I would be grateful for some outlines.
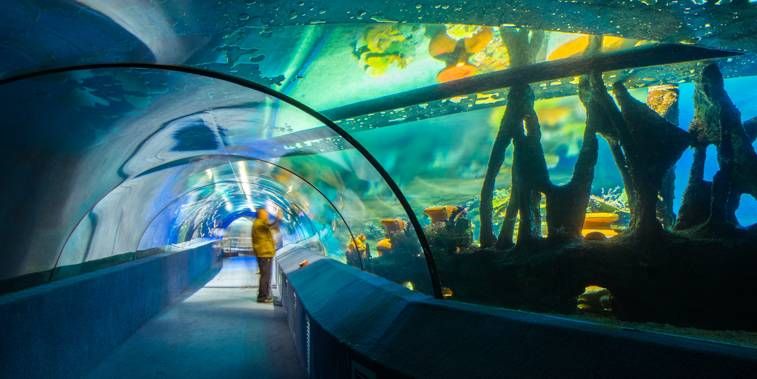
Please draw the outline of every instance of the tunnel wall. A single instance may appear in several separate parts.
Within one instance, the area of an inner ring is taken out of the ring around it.
[[[193,290],[202,286],[220,270],[222,259],[211,243],[205,242],[177,252],[172,251],[105,269],[57,281],[0,297],[0,323],[3,329],[0,348],[0,378],[21,378],[80,377],[91,369],[144,323],[169,305],[182,299]]]
[[[434,299],[408,290],[387,280],[326,259],[317,260],[300,269],[298,263],[309,257],[306,251],[298,251],[279,258],[279,271],[283,303],[299,356],[306,365],[310,378],[340,378],[361,377],[382,378],[407,377],[451,378],[478,377],[750,377],[757,369],[757,353],[752,349],[699,340],[610,327],[559,317]]]

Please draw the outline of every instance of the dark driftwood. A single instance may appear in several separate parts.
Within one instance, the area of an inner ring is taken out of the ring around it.
[[[699,145],[694,147],[694,155],[690,172],[690,176],[684,194],[674,230],[686,230],[700,225],[707,221],[709,214],[712,182],[704,180],[704,169],[706,158],[706,146]]]
[[[757,197],[757,156],[751,144],[752,140],[741,122],[741,115],[724,89],[723,78],[716,64],[712,64],[703,69],[701,82],[697,86],[695,94],[695,109],[699,109],[694,116],[702,119],[711,129],[719,126],[721,139],[718,149],[718,160],[722,170],[724,166],[729,166],[735,190],[741,193],[748,193]],[[754,127],[750,125],[749,129],[751,133]],[[698,101],[700,106],[696,107]]]
[[[590,94],[582,89],[581,98],[587,108],[587,120],[582,147],[575,165],[572,178],[566,185],[555,186],[550,180],[540,139],[541,133],[538,118],[532,108],[525,118],[526,134],[521,131],[513,137],[518,161],[520,186],[529,190],[531,194],[542,193],[546,196],[546,217],[548,228],[548,238],[552,241],[574,240],[580,238],[590,194],[598,152],[598,147],[595,132],[597,119],[595,116],[598,111],[597,104],[591,101]],[[527,224],[519,232],[518,245],[528,244],[538,238],[540,225]],[[539,211],[525,205],[521,209],[522,215],[537,215]],[[585,77],[580,84],[583,89],[589,85]],[[529,233],[522,237],[519,233]]]
[[[525,86],[525,91],[521,100],[523,109],[521,125],[513,130],[514,159],[513,172],[519,183],[517,200],[519,219],[517,245],[522,246],[527,246],[538,240],[541,236],[541,218],[540,209],[541,195],[544,191],[544,183],[548,183],[549,179],[540,139],[540,126],[534,110],[534,96],[530,86]],[[498,241],[498,245],[504,245],[509,241]]]
[[[697,235],[698,231],[723,231],[722,226],[712,227],[714,221],[723,225],[736,225],[734,214],[739,194],[751,191],[755,183],[755,153],[751,146],[756,129],[753,119],[741,126],[738,112],[727,97],[715,69],[707,68],[697,86],[696,117],[691,133],[682,132],[644,104],[633,99],[621,84],[615,84],[616,105],[598,74],[582,80],[579,95],[587,110],[587,126],[581,151],[570,184],[579,183],[575,198],[581,199],[588,191],[596,160],[596,132],[607,138],[623,175],[631,203],[634,220],[628,237],[603,241],[553,240],[566,230],[554,230],[557,225],[567,225],[567,230],[578,230],[579,219],[560,220],[567,215],[582,217],[584,205],[570,204],[571,199],[558,199],[566,186],[556,187],[550,182],[540,140],[540,126],[533,110],[529,87],[519,85],[508,124],[518,126],[509,130],[515,152],[513,178],[517,188],[508,209],[508,220],[514,220],[516,211],[521,215],[518,245],[526,244],[528,254],[494,254],[488,249],[472,254],[447,254],[440,257],[440,267],[446,278],[445,284],[453,289],[458,299],[543,311],[575,313],[577,296],[590,284],[606,287],[614,296],[614,316],[624,320],[649,321],[708,328],[757,330],[757,275],[754,268],[757,263],[757,225],[744,230],[733,228],[735,233]],[[689,143],[696,149],[690,178],[676,227],[685,232],[664,234],[656,218],[655,205],[662,181]],[[540,192],[547,196],[547,220],[551,233],[547,240],[538,239],[538,210],[533,194]],[[712,183],[703,180],[707,145],[716,143],[721,170]],[[408,274],[387,264],[386,276]],[[512,222],[509,227],[509,243],[512,243]],[[397,282],[410,279],[398,276]]]
[[[495,245],[501,249],[511,247],[517,209],[527,212],[526,208],[536,208],[536,214],[528,217],[519,224],[519,236],[522,229],[534,231],[533,223],[540,225],[538,209],[539,200],[534,192],[522,197],[520,193],[522,189],[519,180],[517,160],[514,158],[511,179],[511,193],[499,239],[493,233],[493,197],[496,181],[496,177],[504,162],[505,154],[516,131],[521,130],[525,115],[533,109],[534,96],[529,86],[522,84],[515,84],[508,93],[507,107],[495,139],[482,186],[480,206],[480,245],[485,248]],[[530,32],[525,29],[506,28],[502,30],[502,36],[510,54],[511,66],[516,67],[533,63],[539,54],[543,51],[546,40],[543,32]],[[532,234],[524,231],[523,236]]]
[[[521,128],[513,130],[512,135],[515,153],[513,163],[513,184],[504,222],[497,241],[496,248],[504,249],[512,246],[515,213],[521,214],[517,242],[520,247],[537,242],[541,236],[541,220],[540,205],[542,193],[546,198],[546,214],[549,238],[554,241],[575,239],[580,237],[590,194],[590,189],[597,158],[597,147],[594,122],[588,122],[585,132],[583,145],[574,169],[574,174],[570,182],[563,186],[554,186],[550,180],[541,143],[541,128],[536,114],[533,108],[533,92],[527,87],[525,112],[522,116],[526,132]],[[531,36],[530,55],[520,60],[536,60],[535,55],[541,51],[542,35]],[[584,54],[596,54],[601,46],[601,37],[593,37]],[[587,87],[588,83],[585,77],[582,81],[582,86]]]
[[[585,211],[589,201],[596,163],[598,158],[598,143],[596,135],[597,125],[602,119],[598,117],[599,105],[592,100],[588,78],[583,77],[580,84],[579,96],[586,109],[586,122],[581,149],[570,181],[565,186],[552,186],[547,194],[547,211],[548,233],[550,239],[576,239],[581,237],[581,232],[585,219]]]
[[[696,82],[694,99],[695,105],[695,115],[690,128],[691,133],[696,139],[698,145],[703,148],[713,143],[717,148],[718,161],[720,168],[712,181],[709,199],[691,197],[691,202],[683,204],[692,209],[696,209],[695,217],[685,217],[679,220],[678,229],[694,228],[701,219],[701,214],[708,205],[709,211],[706,221],[698,226],[697,232],[706,235],[720,235],[724,232],[734,231],[739,227],[734,213],[738,207],[740,194],[747,193],[757,196],[757,155],[751,145],[755,131],[752,119],[742,126],[739,110],[734,105],[725,90],[722,76],[717,66],[712,64],[704,68],[700,79]],[[696,187],[687,189],[687,193],[696,191]],[[692,204],[695,199],[698,203]]]
[[[642,103],[633,98],[621,82],[613,84],[614,93],[628,131],[626,136],[631,138],[625,141],[621,134],[621,143],[627,154],[627,161],[631,178],[630,191],[635,192],[634,203],[630,204],[632,213],[630,231],[645,234],[659,231],[661,226],[657,219],[657,196],[662,185],[663,178],[690,144],[690,139],[688,133],[684,132]]]
[[[508,98],[508,105],[493,146],[482,187],[480,207],[480,216],[481,228],[480,243],[483,248],[492,247],[496,244],[498,248],[506,248],[512,245],[512,239],[515,220],[515,210],[520,214],[519,231],[519,240],[525,240],[530,236],[538,236],[538,228],[540,228],[539,209],[539,195],[532,190],[525,181],[521,162],[525,160],[521,155],[521,149],[515,147],[513,163],[511,194],[506,212],[506,216],[499,238],[495,237],[493,231],[493,210],[492,203],[496,177],[504,161],[506,151],[511,141],[517,139],[518,133],[522,134],[524,119],[526,115],[533,111],[533,93],[528,85],[515,85],[510,91]]]
[[[744,127],[747,137],[750,142],[752,144],[757,137],[757,117],[755,117],[751,119],[744,122]]]
[[[690,143],[687,133],[679,129],[642,103],[632,97],[622,83],[615,83],[613,89],[619,108],[605,90],[600,74],[592,74],[591,79],[591,93],[602,109],[602,118],[605,123],[598,131],[608,140],[617,165],[623,177],[631,213],[631,222],[629,226],[629,234],[654,234],[662,229],[657,217],[657,196],[662,185],[663,178]]]
[[[577,240],[581,235],[598,153],[598,147],[595,133],[597,124],[602,119],[596,116],[599,111],[598,104],[589,100],[591,96],[586,90],[589,85],[587,78],[581,80],[581,97],[591,114],[588,118],[582,148],[574,168],[574,172],[570,182],[562,186],[554,186],[550,179],[541,143],[541,128],[536,114],[533,108],[534,97],[530,87],[519,87],[519,91],[524,91],[519,97],[508,101],[518,101],[518,111],[523,125],[510,125],[515,128],[510,132],[514,147],[514,152],[511,196],[496,246],[499,250],[513,246],[513,234],[516,210],[520,217],[517,244],[522,247],[538,241],[541,236],[541,220],[540,205],[542,193],[546,198],[546,214],[549,238],[553,241]],[[601,38],[592,38],[587,49],[587,54],[595,53],[601,47]],[[524,45],[525,38],[516,35],[505,37],[509,45]],[[519,63],[535,57],[531,55],[519,58]],[[540,49],[531,47],[529,54],[534,54]],[[539,46],[539,39],[530,46]]]
[[[497,174],[498,174],[504,162],[506,152],[512,138],[513,125],[521,120],[520,111],[517,106],[517,98],[520,96],[518,88],[512,88],[508,95],[508,106],[503,117],[491,151],[482,187],[480,202],[480,245],[483,247],[490,247],[494,244],[495,238],[493,231],[493,196]]]

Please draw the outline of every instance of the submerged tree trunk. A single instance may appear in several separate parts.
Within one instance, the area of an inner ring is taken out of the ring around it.
[[[602,109],[604,121],[608,122],[607,127],[603,127],[600,131],[608,140],[620,171],[623,176],[631,214],[630,234],[653,235],[661,231],[662,227],[657,218],[657,201],[663,178],[690,143],[687,133],[679,129],[648,107],[632,97],[622,83],[615,83],[613,88],[618,107],[606,91],[601,76],[595,73],[591,78],[591,92]]]
[[[513,163],[513,183],[510,200],[500,234],[496,245],[499,249],[513,246],[513,233],[516,209],[520,215],[520,221],[517,241],[518,245],[526,245],[541,238],[541,214],[540,209],[542,192],[546,197],[546,215],[549,237],[554,240],[580,238],[590,193],[597,156],[597,147],[594,127],[587,124],[582,148],[574,170],[574,175],[570,182],[564,186],[554,186],[550,181],[541,141],[541,130],[538,119],[533,107],[533,94],[528,87],[528,92],[524,93],[526,102],[523,116],[526,132],[525,134],[521,125],[511,133],[515,152]],[[517,62],[533,61],[535,56],[543,50],[543,35],[531,36],[530,44],[530,56],[518,58]],[[508,46],[523,46],[525,41],[522,35],[505,35]],[[592,37],[586,51],[587,55],[598,51],[601,45],[601,37]],[[584,78],[583,83],[588,84]]]
[[[697,228],[696,232],[707,235],[721,235],[721,233],[734,231],[739,227],[735,214],[741,193],[757,194],[757,155],[751,145],[757,131],[752,119],[742,125],[739,112],[730,99],[725,90],[722,76],[716,65],[712,64],[703,69],[700,79],[696,82],[694,95],[695,115],[689,129],[696,140],[697,148],[692,166],[692,175],[696,174],[696,179],[689,182],[676,229],[683,230]],[[717,148],[718,162],[720,167],[711,184],[702,179],[706,147],[713,143]]]
[[[704,168],[706,160],[706,146],[699,145],[694,147],[694,154],[688,183],[682,201],[675,227],[676,230],[682,230],[689,229],[702,224],[709,219],[712,182],[704,180]]]
[[[581,80],[579,90],[579,96],[586,110],[586,122],[581,149],[577,160],[575,164],[571,180],[565,186],[552,186],[547,194],[547,213],[548,235],[551,240],[568,240],[580,238],[585,218],[585,214],[589,201],[596,163],[598,158],[598,143],[596,135],[597,123],[601,121],[598,106],[591,98],[588,80],[585,76]]]
[[[523,116],[522,125],[514,130],[513,135],[514,155],[517,159],[514,165],[514,171],[518,178],[519,184],[519,224],[517,244],[521,246],[527,246],[541,237],[541,219],[540,206],[542,193],[547,193],[550,185],[546,163],[541,145],[541,131],[537,116],[534,110],[534,96],[530,87],[526,86],[522,98]]]
[[[511,195],[509,200],[505,222],[496,243],[497,248],[505,248],[512,245],[512,230],[514,226],[514,210],[517,210],[518,218],[518,244],[525,245],[540,237],[541,219],[539,207],[540,205],[541,195],[534,186],[531,179],[532,173],[527,169],[529,162],[536,158],[524,144],[525,135],[523,129],[527,119],[533,113],[534,97],[532,90],[528,85],[518,85],[511,88],[508,100],[508,111],[512,108],[513,114],[517,114],[517,118],[508,118],[506,126],[510,128],[513,141],[513,158]],[[538,158],[543,159],[543,155],[539,154]]]
[[[754,117],[749,120],[745,121],[743,125],[746,135],[747,138],[750,144],[754,142],[757,137],[757,117]]]
[[[513,137],[513,132],[517,127],[521,127],[524,115],[523,103],[527,84],[522,84],[511,87],[508,97],[506,109],[493,145],[482,187],[480,205],[480,244],[482,248],[492,247],[496,243],[498,248],[511,246],[515,222],[515,210],[518,209],[520,185],[516,185],[515,171],[513,167],[511,194],[499,239],[494,235],[493,226],[493,196],[496,185],[496,177],[504,162],[507,149]],[[532,63],[538,55],[543,53],[546,40],[544,32],[530,32],[526,29],[512,28],[502,28],[500,32],[510,54],[510,66],[515,67]],[[506,236],[510,236],[508,245]]]
[[[519,118],[517,111],[514,107],[508,106],[502,120],[496,137],[493,145],[482,187],[480,202],[480,244],[482,248],[490,247],[494,244],[495,238],[493,231],[493,196],[495,185],[496,177],[504,162],[507,149],[512,138],[512,127],[509,125]],[[508,95],[508,105],[511,101],[511,95]]]
[[[618,82],[613,87],[615,96],[619,105],[631,139],[627,141],[620,140],[628,154],[630,172],[634,189],[638,196],[635,212],[632,207],[632,217],[631,230],[643,234],[658,232],[661,226],[657,219],[657,196],[662,185],[662,180],[690,143],[689,135],[643,104],[632,97],[622,83]]]
[[[554,186],[550,179],[541,142],[541,128],[533,106],[532,95],[529,91],[529,96],[526,114],[524,118],[525,132],[522,128],[514,130],[513,135],[515,154],[515,174],[519,184],[518,199],[521,224],[519,228],[518,241],[519,246],[527,245],[540,238],[541,232],[540,212],[539,208],[542,192],[546,197],[546,215],[549,239],[555,241],[562,241],[580,237],[593,179],[598,147],[595,133],[594,116],[597,107],[589,105],[589,116],[584,134],[584,141],[570,181],[562,186]],[[507,243],[500,238],[498,245]],[[586,86],[586,79],[581,82]],[[508,238],[504,233],[501,237]]]
[[[659,201],[657,209],[657,215],[661,222],[663,227],[667,230],[672,230],[675,224],[676,214],[674,209],[675,187],[675,168],[671,167],[667,172],[663,178],[659,195]]]
[[[511,183],[510,198],[509,198],[504,217],[496,244],[496,248],[502,250],[511,248],[514,245],[513,240],[515,227],[517,220],[519,205],[520,184],[517,175],[511,175]],[[517,160],[514,156],[513,161],[514,168],[517,164]]]

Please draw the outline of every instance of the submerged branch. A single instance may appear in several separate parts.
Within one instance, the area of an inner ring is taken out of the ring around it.
[[[694,97],[695,113],[690,129],[701,149],[712,143],[717,147],[718,161],[720,168],[714,177],[708,199],[704,197],[685,199],[686,210],[698,209],[697,218],[683,218],[679,229],[696,227],[695,222],[700,222],[705,208],[709,206],[709,213],[705,222],[698,227],[698,233],[706,235],[720,235],[724,232],[734,232],[739,227],[735,215],[741,193],[748,193],[753,196],[757,195],[757,156],[751,144],[754,137],[756,127],[751,119],[742,126],[740,113],[733,103],[725,90],[722,76],[716,64],[711,64],[703,69],[700,80],[696,81]],[[697,183],[691,181],[686,193],[697,191]],[[700,175],[700,162],[695,160],[691,171],[697,170],[696,174]]]

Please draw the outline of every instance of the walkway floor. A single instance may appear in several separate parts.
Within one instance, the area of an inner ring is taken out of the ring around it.
[[[257,288],[233,288],[225,286],[222,288],[204,288],[147,323],[90,374],[91,378],[295,378],[305,378],[304,366],[298,360],[283,312],[275,312],[272,305],[255,303]],[[233,259],[224,263],[224,269],[219,276],[229,273],[228,269],[241,268],[247,263],[244,259]],[[223,284],[228,284],[239,278],[250,279],[238,271],[225,278]]]
[[[224,259],[223,270],[204,286],[206,287],[219,288],[229,288],[227,287],[240,288],[244,287],[249,288],[258,288],[258,270],[256,258],[252,256],[237,256]]]

